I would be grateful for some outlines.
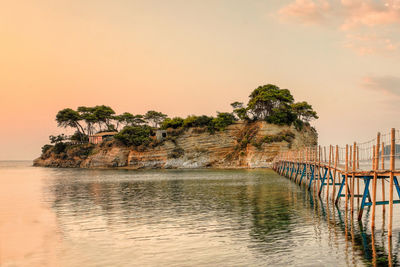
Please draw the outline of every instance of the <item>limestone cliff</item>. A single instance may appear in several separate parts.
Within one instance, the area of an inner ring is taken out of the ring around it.
[[[64,152],[57,154],[51,149],[42,154],[42,156],[34,161],[34,166],[59,167],[94,168],[124,168],[128,169],[155,168],[254,168],[269,167],[273,159],[280,150],[317,144],[317,133],[309,127],[305,127],[302,131],[297,131],[294,127],[273,125],[265,122],[245,123],[241,121],[229,126],[223,131],[219,131],[212,134],[204,129],[195,128],[189,129],[175,136],[170,136],[164,141],[152,147],[127,147],[120,144],[116,141],[109,141],[93,147],[89,145],[72,146]],[[88,153],[76,153],[83,150]]]

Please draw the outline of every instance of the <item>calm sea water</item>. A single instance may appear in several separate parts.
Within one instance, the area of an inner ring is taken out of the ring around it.
[[[370,216],[367,211],[362,225],[353,221],[341,210],[315,197],[303,188],[269,170],[167,170],[145,171],[60,169],[30,167],[31,162],[0,162],[0,266],[346,266],[387,265],[389,253],[385,220],[377,216],[378,227],[372,236],[369,225]],[[398,266],[400,212],[396,207],[394,237],[391,245],[392,263]],[[378,208],[377,213],[383,212]]]

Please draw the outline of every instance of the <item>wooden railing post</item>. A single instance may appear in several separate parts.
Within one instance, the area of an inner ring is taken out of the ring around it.
[[[379,162],[379,158],[380,138],[380,134],[378,131],[377,138],[377,142],[375,147],[374,145],[375,150],[374,151],[374,169],[373,188],[373,197],[372,212],[372,216],[371,227],[374,228],[375,226],[375,216],[376,204],[377,184],[377,173]]]
[[[354,199],[355,185],[355,181],[356,161],[356,142],[354,142],[353,147],[353,156],[352,173],[351,190],[351,213],[353,213],[354,209]]]
[[[318,175],[317,186],[317,190],[318,192],[320,188],[321,176],[321,159],[322,153],[321,146],[319,146],[318,159]]]
[[[382,142],[381,145],[381,169],[384,170],[385,170],[384,159],[385,161],[384,150],[385,152],[384,147],[384,142]],[[382,201],[385,201],[385,179],[380,180],[382,181]],[[384,214],[385,212],[385,206],[387,205],[382,205],[382,210]]]
[[[326,193],[327,201],[329,200],[330,178],[331,178],[330,174],[331,176],[331,168],[332,152],[332,145],[330,145],[329,148],[329,157],[328,166],[327,170],[328,169],[326,177],[327,188]]]
[[[394,178],[395,162],[395,145],[396,147],[395,140],[395,130],[393,127],[391,130],[391,141],[390,160],[390,175],[389,204],[389,218],[388,235],[390,239],[392,236],[392,231],[393,211],[393,192]]]
[[[335,160],[334,165],[333,182],[333,189],[332,196],[333,194],[332,200],[335,201],[336,187],[336,182],[337,170],[337,166],[339,158],[339,150],[338,145],[336,145],[335,150]]]

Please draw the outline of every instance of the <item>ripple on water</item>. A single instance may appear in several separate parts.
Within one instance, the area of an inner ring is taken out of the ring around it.
[[[29,200],[48,207],[48,212],[54,216],[60,239],[54,249],[55,256],[60,266],[194,266],[258,266],[273,265],[320,266],[324,265],[345,266],[369,264],[370,260],[366,255],[361,242],[352,242],[350,236],[345,235],[346,224],[335,209],[310,197],[310,194],[290,181],[268,170],[202,170],[198,171],[174,170],[150,171],[74,170],[31,168],[25,166],[0,167],[0,171],[17,176],[29,169],[31,181],[40,181],[40,196]],[[367,243],[371,241],[370,233],[366,233]],[[362,233],[354,229],[360,241]],[[10,216],[10,212],[2,211],[2,215]],[[44,254],[32,254],[38,258]],[[328,220],[326,212],[331,213]],[[383,249],[380,255],[386,255]],[[6,186],[3,179],[2,187]]]

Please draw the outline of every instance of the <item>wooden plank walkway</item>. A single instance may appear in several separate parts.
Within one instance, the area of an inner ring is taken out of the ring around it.
[[[273,165],[274,170],[280,174],[287,177],[300,185],[305,185],[311,192],[311,190],[321,196],[324,189],[325,191],[327,200],[332,200],[337,206],[342,199],[345,204],[345,212],[349,212],[353,215],[355,211],[354,199],[361,200],[361,205],[358,206],[358,220],[362,219],[363,214],[365,207],[372,207],[371,227],[374,229],[375,225],[375,211],[377,205],[383,205],[383,210],[385,213],[385,206],[389,204],[389,213],[388,236],[392,238],[393,208],[393,204],[400,204],[400,186],[397,177],[400,176],[400,169],[395,169],[395,163],[396,159],[400,159],[400,154],[396,153],[398,146],[400,149],[400,140],[396,138],[396,129],[391,129],[390,133],[383,135],[378,133],[376,138],[370,141],[358,144],[355,142],[351,145],[346,145],[345,147],[333,146],[323,147],[319,146],[307,147],[297,150],[281,151],[274,160]],[[389,200],[385,200],[386,181],[389,181]],[[378,180],[380,183],[382,192],[380,195],[381,199],[377,200]],[[394,200],[394,192],[397,196]]]

